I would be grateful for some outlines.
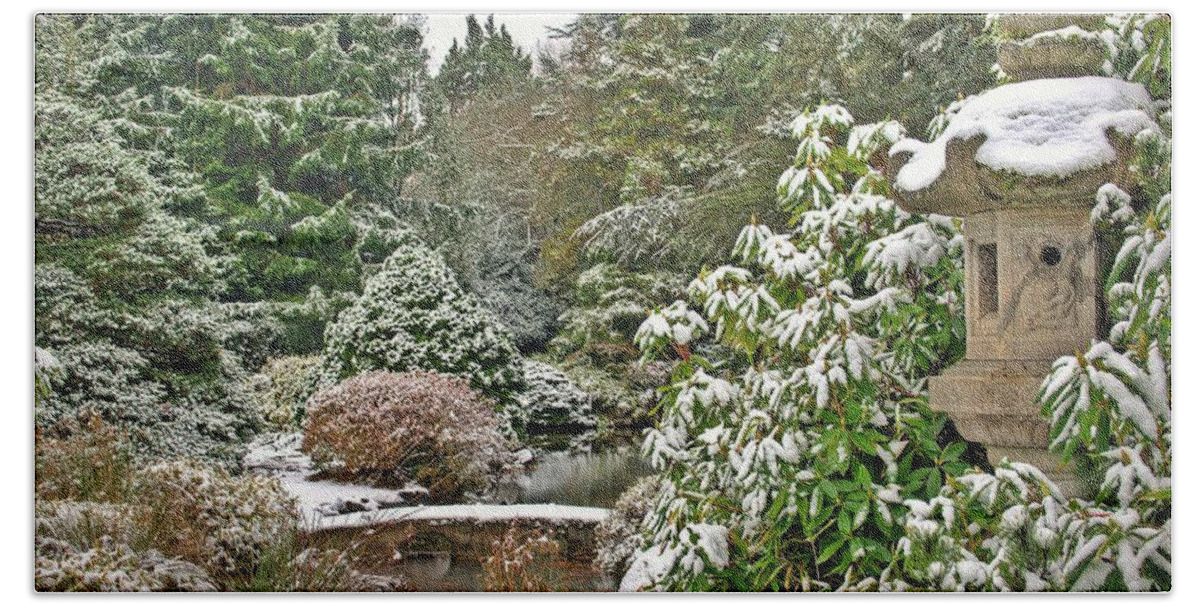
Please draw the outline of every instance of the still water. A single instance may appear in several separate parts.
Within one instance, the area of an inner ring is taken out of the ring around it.
[[[551,452],[539,456],[535,465],[527,471],[501,482],[496,501],[505,504],[524,504],[547,503],[611,508],[621,494],[641,477],[653,473],[652,468],[644,461],[635,447],[628,446],[592,453],[566,452]]]

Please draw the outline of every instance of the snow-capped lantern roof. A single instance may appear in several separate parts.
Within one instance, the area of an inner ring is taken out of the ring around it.
[[[965,216],[989,210],[1018,207],[1090,206],[1099,187],[1116,179],[1124,172],[1132,155],[1134,138],[1143,131],[1156,131],[1151,98],[1142,85],[1106,77],[1088,77],[1040,79],[1003,85],[965,101],[939,137],[928,144],[907,138],[891,147],[888,171],[896,199],[909,211]]]

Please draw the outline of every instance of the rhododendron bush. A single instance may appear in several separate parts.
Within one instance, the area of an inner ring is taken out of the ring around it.
[[[865,161],[904,132],[896,123],[856,127],[844,107],[826,106],[797,118],[791,127],[800,140],[794,166],[779,180],[781,203],[797,211],[795,231],[779,234],[760,224],[744,229],[734,252],[742,264],[705,271],[687,288],[690,298],[652,312],[635,337],[648,356],[663,355],[676,359],[671,385],[664,388],[662,423],[647,435],[644,450],[664,477],[654,506],[644,523],[642,544],[622,582],[623,589],[819,589],[858,583],[888,567],[895,543],[903,534],[904,500],[935,496],[946,476],[964,473],[964,442],[938,442],[945,422],[925,407],[924,378],[963,351],[961,237],[950,218],[908,215],[884,195],[885,181]],[[722,340],[737,354],[724,360],[709,360],[696,354],[696,343],[706,339]]]
[[[796,230],[782,235],[757,224],[745,228],[735,250],[743,262],[703,273],[688,287],[691,298],[654,311],[640,327],[636,340],[648,356],[672,357],[676,370],[661,402],[663,421],[646,437],[645,451],[665,478],[653,508],[642,524],[641,544],[622,580],[622,589],[1065,590],[1165,590],[1171,587],[1170,251],[1171,247],[1170,102],[1159,100],[1159,125],[1136,135],[1137,154],[1125,181],[1100,188],[1092,215],[1100,239],[1118,243],[1106,286],[1111,332],[1084,351],[1055,361],[1038,398],[1051,427],[1051,449],[1079,467],[1088,494],[1069,501],[1041,471],[1027,464],[1005,461],[993,468],[969,452],[925,406],[925,379],[962,355],[961,240],[950,218],[908,215],[889,200],[880,176],[863,163],[903,134],[898,124],[854,126],[849,111],[826,105],[796,118],[791,127],[800,140],[795,163],[779,180],[781,204],[796,213]],[[1162,16],[1111,18],[1112,70],[1161,94],[1169,71],[1169,30]],[[716,339],[738,348],[738,356],[712,361],[696,355],[695,343]]]

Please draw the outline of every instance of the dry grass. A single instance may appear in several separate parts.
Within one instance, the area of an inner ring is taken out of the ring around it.
[[[354,550],[317,550],[301,533],[294,502],[274,479],[228,473],[224,470],[192,463],[162,463],[140,469],[133,467],[121,435],[97,418],[89,417],[54,436],[37,434],[35,453],[35,588],[44,591],[158,591],[181,590],[271,591],[382,591],[404,589],[403,581],[357,573],[350,557]]]
[[[553,539],[553,532],[537,528],[527,533],[523,533],[515,520],[501,539],[493,541],[491,554],[482,561],[484,590],[491,592],[542,592],[563,590],[561,585],[555,581],[551,564],[560,554],[560,544]]]
[[[133,465],[125,438],[113,427],[104,423],[100,416],[88,413],[76,420],[65,422],[47,433],[35,428],[35,498],[42,500],[73,500],[95,502],[119,502],[125,500],[129,492]]]

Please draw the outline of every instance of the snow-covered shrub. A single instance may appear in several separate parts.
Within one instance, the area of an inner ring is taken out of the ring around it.
[[[368,280],[363,293],[354,304],[342,312],[328,329],[319,378],[320,386],[329,387],[344,379],[373,370],[403,371],[421,369],[456,375],[468,379],[472,386],[503,406],[509,405],[512,393],[521,387],[519,357],[507,333],[477,301],[458,286],[450,270],[436,254],[417,244],[399,247],[387,260],[380,271]]]
[[[675,186],[666,188],[665,193],[640,199],[620,206],[600,214],[585,222],[575,231],[573,237],[583,242],[581,248],[587,258],[599,260],[610,260],[628,267],[639,263],[654,262],[672,253],[671,247],[673,239],[677,238],[680,231],[681,207],[689,203],[686,190]]]
[[[870,130],[880,137],[864,137],[845,108],[827,106],[797,117],[792,126],[800,142],[794,164],[779,180],[780,204],[796,213],[796,230],[780,234],[761,224],[745,227],[733,252],[744,266],[724,266],[702,273],[687,289],[695,308],[682,301],[653,311],[638,331],[637,342],[647,354],[670,353],[677,362],[669,385],[662,389],[662,422],[645,436],[644,451],[661,474],[661,488],[643,524],[641,544],[623,580],[621,589],[826,589],[876,576],[891,562],[894,545],[903,534],[904,500],[936,496],[946,475],[962,474],[965,443],[938,444],[943,421],[925,406],[924,378],[963,353],[961,236],[949,218],[909,215],[882,194],[885,180],[866,161],[904,131],[894,123]],[[711,362],[697,345],[709,336],[729,346],[733,356]],[[841,144],[849,131],[852,147]]]
[[[618,577],[622,576],[628,567],[631,559],[641,544],[640,524],[655,503],[660,480],[655,476],[648,476],[639,480],[627,489],[616,501],[607,517],[595,529],[596,555],[593,562],[594,567],[606,575]]]
[[[532,268],[523,266],[519,275],[517,269],[512,270],[512,276],[482,278],[472,285],[483,305],[496,316],[498,322],[505,327],[512,336],[514,344],[522,353],[530,353],[543,349],[552,338],[563,308],[558,300],[533,284]]]
[[[259,373],[250,377],[249,381],[259,409],[265,420],[279,429],[290,429],[295,427],[303,415],[305,402],[312,393],[316,379],[315,374],[321,358],[315,356],[290,356],[268,360]]]
[[[591,397],[574,385],[572,381],[555,366],[526,358],[522,363],[525,389],[517,395],[519,424],[532,434],[558,430],[578,430],[595,426],[595,417],[591,405]]]
[[[65,542],[78,549],[85,550],[106,538],[141,549],[145,549],[143,524],[147,511],[145,507],[122,502],[98,502],[71,499],[63,500],[49,499],[39,496],[34,504],[35,538],[52,538]]]
[[[580,388],[590,394],[604,434],[616,427],[641,428],[650,422],[648,415],[653,403],[653,390],[659,383],[646,384],[637,349],[633,343],[633,336],[648,310],[680,295],[683,280],[667,272],[635,272],[612,263],[599,263],[582,272],[576,281],[575,304],[559,317],[563,327],[549,345],[550,351],[563,360],[562,369]]]
[[[53,393],[50,383],[52,377],[55,377],[62,373],[62,364],[50,351],[34,346],[34,384],[35,412],[41,409],[43,402],[51,397]]]
[[[597,344],[630,344],[634,333],[649,308],[668,301],[680,294],[681,281],[668,273],[656,272],[641,273],[629,271],[615,264],[600,263],[581,273],[576,283],[575,304],[560,317],[563,328],[550,344],[552,350],[564,357]],[[636,358],[636,351],[629,349],[629,358]]]
[[[150,592],[183,591],[210,592],[219,590],[204,569],[190,562],[166,557],[154,549],[138,553],[126,545],[105,537],[99,545],[82,550],[58,539],[38,536],[35,540],[35,561],[34,576],[35,590],[43,592]]]
[[[637,362],[603,365],[598,365],[586,360],[574,360],[563,367],[564,374],[581,390],[589,395],[596,418],[596,440],[602,442],[612,439],[620,445],[629,434],[635,440],[640,430],[652,424],[651,410],[657,400],[654,390],[661,382],[642,382],[646,380],[635,372],[643,367]],[[665,376],[669,378],[669,370]]]
[[[897,546],[897,566],[881,573],[880,590],[932,589],[950,591],[979,590],[1010,591],[1086,591],[1122,589],[1140,591],[1169,588],[1171,529],[1169,516],[1164,523],[1160,512],[1147,517],[1143,508],[1110,507],[1090,501],[1066,500],[1038,469],[1021,463],[1002,463],[993,474],[978,472],[952,479],[935,499],[907,501],[906,535]]]
[[[265,548],[291,532],[297,522],[298,514],[294,499],[287,493],[276,479],[249,475],[233,476],[221,469],[179,462],[152,465],[135,475],[133,494],[137,502],[150,510],[146,520],[147,529],[153,530],[156,544],[170,549],[183,558],[203,565],[215,573],[227,574],[251,571]]]
[[[253,370],[260,369],[272,355],[282,349],[276,346],[284,340],[286,328],[284,315],[280,314],[278,308],[291,308],[257,302],[253,303],[239,303],[216,303],[210,310],[219,326],[223,347],[236,355],[245,370]]]
[[[422,370],[400,373],[377,371],[360,375],[329,388],[322,389],[309,400],[302,449],[338,474],[397,487],[413,481],[427,488],[435,499],[453,499],[468,491],[478,491],[487,487],[490,471],[511,460],[502,429],[502,422],[489,401],[472,389],[464,379]]]

